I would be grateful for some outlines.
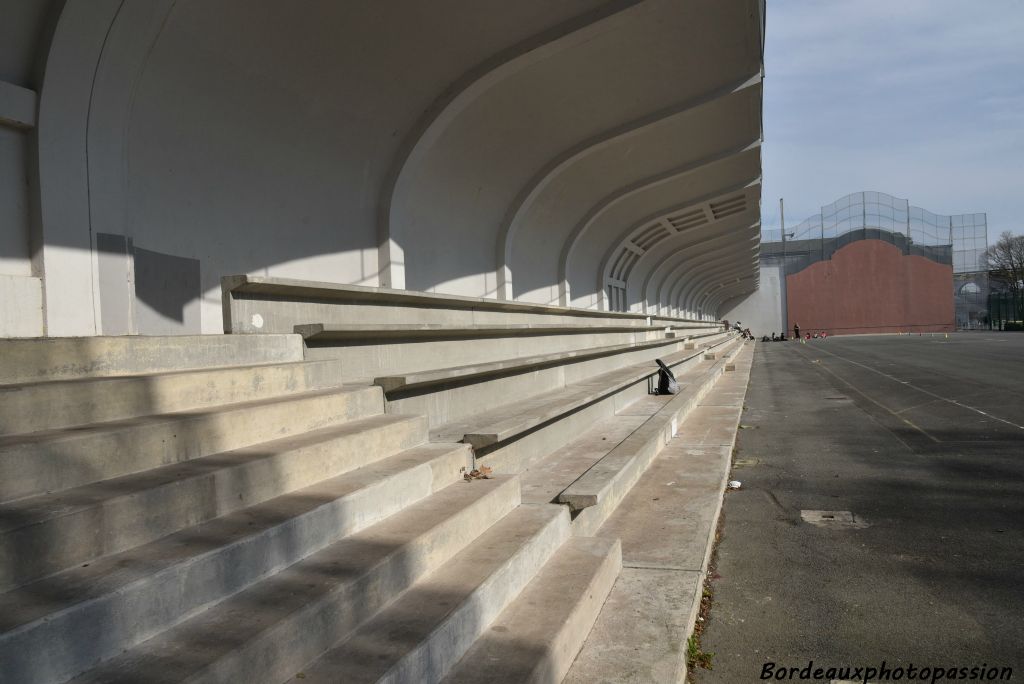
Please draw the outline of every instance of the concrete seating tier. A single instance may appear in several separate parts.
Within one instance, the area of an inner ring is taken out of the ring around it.
[[[342,366],[338,361],[306,362],[300,360],[271,364],[227,366],[207,369],[83,378],[0,385],[4,408],[0,416],[0,435],[66,428],[164,413],[203,409],[226,404],[250,401],[269,396],[284,396],[342,385]]]
[[[299,332],[305,339],[307,359],[339,359],[347,382],[367,382],[373,378],[541,355],[586,350],[719,332],[721,327],[710,322],[652,317],[633,313],[604,312],[503,301],[279,279],[242,276],[224,279],[226,329],[238,333]]]
[[[687,342],[669,339],[512,358],[486,363],[468,364],[436,369],[377,377],[373,381],[385,389],[389,411],[425,414],[432,428],[462,420],[481,411],[482,406],[497,408],[516,401],[526,401],[543,393],[566,389],[570,385],[589,382],[590,378],[631,366],[642,366],[650,376],[656,369],[654,358],[670,356],[689,347],[705,349],[728,338],[726,333],[716,333],[695,341]],[[614,380],[610,377],[597,381]]]
[[[708,322],[631,313],[619,313],[490,299],[279,278],[238,275],[222,278],[225,331],[232,333],[292,333],[297,326],[346,324],[422,324],[461,327],[476,325],[541,324],[574,326],[614,326],[643,327],[693,324],[697,327],[708,327]]]
[[[495,355],[513,340],[574,340],[575,347],[381,375],[381,385],[351,383],[344,356],[302,360],[300,334],[238,335],[220,338],[109,338],[68,368],[55,362],[46,346],[18,349],[28,374],[7,370],[0,387],[8,398],[0,428],[0,673],[17,683],[88,682],[490,681],[493,662],[524,680],[557,681],[569,670],[621,568],[621,547],[616,538],[592,537],[697,400],[730,363],[740,340],[709,326],[674,339],[661,330],[618,331],[618,319],[603,333],[541,329],[539,336],[499,328],[473,339],[481,353]],[[362,327],[352,348],[384,346],[381,355],[433,342],[430,334],[409,341],[394,328],[377,346]],[[674,397],[649,395],[657,356],[675,368],[683,391]],[[489,479],[463,479],[475,464],[491,464],[498,472]],[[158,360],[133,359],[133,352],[160,349]],[[619,344],[596,344],[620,333],[630,337]],[[172,366],[178,344],[186,364]]]
[[[557,501],[568,505],[572,510],[580,534],[593,534],[618,506],[661,450],[677,433],[680,426],[714,387],[719,376],[733,366],[733,360],[744,347],[738,341],[720,352],[720,358],[708,367],[693,370],[681,377],[681,392],[670,399],[647,420],[577,478],[557,496]]]
[[[743,345],[736,340],[720,352],[723,357],[713,363],[702,362],[677,373],[680,389],[677,395],[643,397],[627,405],[605,419],[574,435],[564,446],[532,462],[522,474],[525,501],[532,503],[562,502],[571,507],[574,534],[591,535],[613,511],[664,446],[677,435],[680,426],[714,387]]]
[[[734,372],[726,372],[679,426],[679,433],[663,450],[595,534],[622,540],[623,569],[590,635],[564,680],[565,684],[590,684],[597,681],[683,682],[687,680],[687,653],[684,647],[694,628],[713,546],[723,492],[731,468],[737,428],[742,414],[754,344],[745,344],[733,358]],[[590,506],[574,520],[574,532],[579,521],[595,508]],[[676,644],[679,648],[666,648],[665,644]],[[529,487],[524,483],[524,501]]]
[[[117,389],[152,388],[155,397],[136,408],[126,401],[97,416],[82,410],[71,419],[56,412],[29,422],[24,407],[0,441],[0,673],[14,682],[296,681],[328,672],[330,681],[441,681],[500,616],[525,615],[537,597],[558,594],[560,613],[575,617],[554,637],[562,650],[558,659],[537,658],[537,667],[564,672],[583,642],[621,564],[621,549],[615,541],[572,538],[568,507],[554,504],[521,506],[520,480],[515,474],[463,482],[472,454],[467,443],[429,443],[426,416],[386,413],[380,387],[341,385],[336,364],[247,357],[238,377],[227,376],[216,353],[207,372],[194,363],[183,373],[133,371],[115,382],[89,376],[97,365],[88,363],[54,381],[17,383],[24,405],[58,399],[63,386],[73,396],[101,401]],[[476,680],[464,670],[460,681]]]
[[[645,342],[560,352],[507,359],[486,363],[472,364],[385,376],[379,376],[374,379],[374,384],[381,386],[386,394],[393,395],[401,391],[415,390],[434,385],[456,383],[491,376],[505,376],[546,367],[578,362],[635,351],[678,345],[679,341],[672,337]],[[712,332],[687,337],[687,341],[701,337],[722,337],[719,333]]]
[[[530,462],[565,445],[586,426],[615,414],[617,410],[650,393],[651,385],[659,370],[653,362],[648,361],[589,376],[552,390],[507,403],[431,428],[431,441],[461,441],[473,445],[477,458],[484,458],[488,465],[501,472],[519,472],[529,467]],[[722,335],[699,350],[685,350],[663,355],[663,362],[680,373],[703,363],[706,349],[730,348],[737,341],[734,336]]]
[[[671,336],[685,336],[688,331],[703,331],[705,327],[694,324],[661,326],[653,325],[575,325],[535,323],[451,326],[426,323],[414,324],[318,324],[296,325],[294,332],[301,335],[306,342],[315,344],[326,341],[369,340],[375,343],[390,339],[438,339],[455,338],[533,336],[558,333],[573,334],[586,334],[610,332],[664,332]]]
[[[211,335],[160,337],[127,336],[123,337],[64,337],[21,339],[0,339],[0,386],[60,380],[68,380],[157,373],[161,372],[304,361],[301,338],[293,334],[252,337]]]

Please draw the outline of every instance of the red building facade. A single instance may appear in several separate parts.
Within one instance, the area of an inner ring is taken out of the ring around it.
[[[830,259],[813,263],[797,273],[787,275],[788,328],[799,324],[802,332],[826,331],[830,334],[851,334],[909,332],[947,332],[955,330],[952,266],[938,263],[922,256],[907,255],[896,245],[876,239],[867,239],[853,242],[837,250]]]

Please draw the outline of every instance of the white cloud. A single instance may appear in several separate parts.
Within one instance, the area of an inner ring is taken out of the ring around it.
[[[794,224],[837,197],[863,189],[885,190],[939,213],[986,211],[991,236],[1008,229],[1024,233],[1024,108],[1024,1],[1012,0],[768,0],[765,97],[764,220],[766,227],[778,224],[777,197],[786,196],[788,224]]]

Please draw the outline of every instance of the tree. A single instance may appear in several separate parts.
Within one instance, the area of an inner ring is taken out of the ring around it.
[[[1021,320],[1024,316],[1024,236],[1015,236],[1008,231],[1002,233],[996,243],[988,248],[984,254],[984,260],[989,270],[990,278],[1001,285],[1012,301],[1014,319]]]

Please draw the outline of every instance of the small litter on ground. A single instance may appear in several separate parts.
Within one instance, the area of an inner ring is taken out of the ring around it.
[[[473,470],[463,476],[466,481],[471,481],[475,479],[490,479],[492,471],[492,468],[488,466],[482,466],[481,468]]]

